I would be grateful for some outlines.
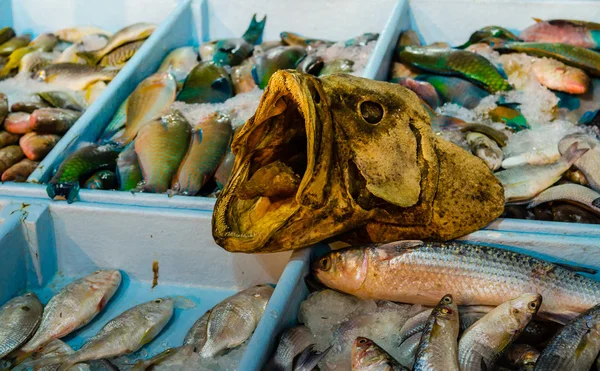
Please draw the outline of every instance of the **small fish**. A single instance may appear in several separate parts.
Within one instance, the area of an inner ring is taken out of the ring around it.
[[[101,67],[95,67],[73,63],[56,63],[45,67],[36,74],[36,78],[41,81],[59,84],[72,90],[83,90],[89,85],[98,81],[111,81],[117,74],[118,70],[106,70]]]
[[[235,155],[232,153],[230,148],[228,148],[221,162],[215,171],[214,178],[216,182],[219,189],[223,189],[225,185],[228,181],[235,161]]]
[[[475,123],[470,123],[461,127],[461,132],[475,132],[479,133],[484,134],[495,141],[499,146],[504,147],[507,145],[509,139],[507,135],[501,131],[497,130],[492,127],[488,125]]]
[[[51,106],[44,101],[42,100],[35,100],[37,101],[23,102],[17,102],[11,105],[11,112],[24,112],[29,114],[33,113],[36,109],[47,108]]]
[[[392,356],[370,339],[363,337],[357,337],[352,348],[352,371],[374,371],[378,370],[383,371],[401,371],[408,370],[395,360]]]
[[[18,48],[10,54],[8,60],[5,64],[0,71],[0,77],[9,75],[11,72],[19,67],[22,60],[25,56],[36,51],[37,48],[29,46],[26,47]]]
[[[505,202],[513,202],[531,199],[547,188],[559,180],[563,173],[571,167],[588,149],[580,149],[575,142],[563,155],[558,162],[550,165],[536,166],[526,165],[512,168],[498,172],[494,174],[502,184],[505,190]]]
[[[103,57],[100,61],[98,65],[105,67],[116,67],[120,68],[124,66],[129,59],[140,49],[144,42],[144,40],[124,44]]]
[[[488,96],[488,92],[467,80],[458,77],[424,74],[416,77],[416,80],[429,83],[434,87],[442,103],[448,103],[457,104],[468,109],[473,109],[480,103],[482,99]]]
[[[241,38],[218,40],[215,46],[215,51],[212,58],[212,61],[219,66],[235,66],[240,64],[247,57],[253,52],[253,45],[259,44],[262,38],[262,34],[265,26],[267,17],[266,16],[258,23],[256,19],[256,14],[254,14],[250,24],[244,35]]]
[[[600,193],[600,141],[594,137],[583,134],[571,134],[564,137],[559,143],[558,148],[561,154],[564,154],[573,143],[577,143],[578,148],[589,148],[588,152],[579,158],[574,164],[584,175],[591,188]]]
[[[77,53],[83,51],[81,43],[77,43],[70,46],[63,51],[56,61],[56,63],[70,63],[83,64],[87,64],[87,62],[84,58],[80,57]]]
[[[70,94],[63,91],[48,91],[46,92],[38,93],[38,96],[55,108],[58,108],[82,112],[84,109]]]
[[[141,82],[131,94],[128,99],[126,109],[126,129],[122,136],[117,139],[117,142],[122,145],[126,145],[134,139],[143,126],[165,114],[174,101],[177,87],[176,82],[172,75],[168,73],[158,73],[152,75]]]
[[[66,355],[69,355],[74,353],[73,349],[68,345],[62,341],[57,339],[54,339],[43,347],[42,351],[35,354],[35,359],[43,359]],[[68,369],[71,371],[91,371],[90,367],[86,364],[78,364]],[[56,371],[59,367],[59,365],[54,365],[38,368],[34,368],[34,370],[39,371]]]
[[[418,81],[414,79],[410,78],[397,78],[395,82],[413,91],[424,101],[433,109],[437,109],[441,104],[440,98],[435,88],[429,82],[423,81]]]
[[[264,368],[264,371],[275,371],[294,370],[294,360],[299,355],[307,348],[316,343],[316,339],[308,327],[304,326],[297,326],[288,329],[283,332],[279,338],[277,347],[272,357]]]
[[[2,173],[1,181],[4,182],[10,181],[17,182],[25,182],[32,172],[36,169],[40,162],[35,162],[25,158],[12,166]]]
[[[99,189],[103,190],[116,189],[117,187],[117,177],[113,171],[107,170],[101,170],[93,175],[84,182],[83,188],[90,189]]]
[[[231,80],[226,70],[222,67],[210,61],[207,61],[198,63],[189,74],[185,81],[182,89],[177,96],[177,100],[189,103],[222,103],[233,96],[233,89]]]
[[[596,49],[600,47],[600,24],[591,22],[577,21],[558,19],[543,21],[535,18],[536,23],[520,32],[520,36],[524,41],[529,42],[560,43],[569,44],[585,48],[594,48]]]
[[[473,154],[480,158],[492,171],[496,171],[501,167],[503,158],[503,152],[496,142],[483,134],[475,132],[468,132],[466,135],[466,139]]]
[[[460,369],[477,371],[494,369],[498,360],[511,343],[516,339],[538,311],[542,303],[542,296],[538,294],[526,293],[518,297],[505,302],[488,313],[464,332],[460,339],[458,349],[458,357],[460,365]]]
[[[48,184],[46,190],[49,197],[53,199],[58,195],[66,198],[68,203],[72,203],[77,195],[80,187],[79,183],[82,179],[97,171],[105,169],[115,169],[117,159],[119,152],[115,146],[110,144],[102,145],[93,144],[88,146],[80,148],[68,156],[60,165],[57,171]]]
[[[119,155],[117,159],[117,169],[116,173],[118,178],[119,190],[124,191],[131,191],[137,189],[138,185],[143,181],[143,178],[139,163],[137,154],[135,151],[135,140],[128,144]]]
[[[541,58],[535,60],[532,65],[532,70],[534,75],[540,84],[550,89],[564,92],[572,94],[584,94],[587,90],[590,82],[589,78],[585,72],[578,68],[568,66],[561,62],[550,58]]]
[[[463,49],[469,46],[480,42],[485,39],[492,38],[496,38],[511,41],[520,41],[521,39],[515,35],[510,31],[502,27],[498,26],[487,26],[473,33],[465,44],[464,44],[456,48]]]
[[[174,298],[159,298],[136,306],[124,312],[107,323],[95,336],[90,339],[77,351],[69,355],[65,355],[33,362],[37,365],[44,365],[61,364],[57,371],[65,371],[75,364],[87,361],[116,357],[121,355],[133,353],[152,341],[162,330],[172,317],[174,309]]]
[[[155,24],[147,23],[136,23],[120,30],[114,34],[107,40],[107,44],[102,48],[94,51],[80,52],[77,54],[81,57],[87,60],[90,65],[95,65],[106,55],[123,45],[133,42],[146,39],[153,33],[157,26]]]
[[[34,111],[30,116],[30,126],[33,131],[41,133],[60,134],[65,134],[75,123],[83,113],[67,109],[57,108],[42,108]]]
[[[29,46],[33,47],[37,49],[41,49],[46,52],[51,52],[58,43],[58,38],[55,34],[49,33],[44,33],[39,35],[29,43]]]
[[[24,134],[32,131],[30,120],[30,114],[23,112],[14,112],[7,115],[4,121],[4,129],[8,132],[14,134]]]
[[[242,291],[224,300],[215,306],[211,311],[207,327],[207,338],[205,343],[199,353],[202,358],[212,358],[220,354],[228,349],[235,348],[248,340],[256,328],[266,308],[268,302],[274,290],[270,285],[258,285]]]
[[[183,83],[189,74],[198,63],[198,55],[193,47],[181,47],[170,52],[163,60],[157,72],[164,72],[172,74],[180,87]]]
[[[457,338],[459,330],[459,317],[458,308],[451,295],[448,294],[443,297],[432,311],[426,323],[417,352],[413,370],[417,371],[432,370],[452,370],[459,371]]]
[[[26,134],[19,139],[19,144],[25,155],[30,161],[40,161],[51,151],[61,138],[59,135],[49,134],[40,134],[33,132]]]
[[[17,349],[27,341],[37,329],[41,321],[43,309],[43,305],[34,293],[28,293],[21,296],[15,297],[0,307],[0,342],[0,360],[13,351]]]
[[[530,128],[529,124],[527,122],[525,117],[516,109],[508,107],[502,106],[498,106],[488,112],[489,117],[493,121],[503,123],[508,127],[515,131],[519,131]]]
[[[252,90],[256,88],[256,84],[252,75],[254,65],[247,63],[242,63],[241,65],[232,67],[231,74],[231,81],[233,86],[234,94],[235,95],[241,94]]]
[[[320,77],[337,73],[348,73],[353,72],[354,61],[347,59],[338,59],[330,62],[325,63],[319,74]]]
[[[8,169],[21,160],[25,157],[24,153],[18,145],[10,145],[0,149],[0,174],[4,173]]]
[[[574,95],[562,92],[556,92],[556,95],[559,99],[558,105],[559,111],[565,111],[562,114],[566,120],[576,122],[580,125],[586,125],[591,122],[600,110],[600,79],[596,78],[592,78],[590,81],[590,85],[586,93],[578,95]]]
[[[193,351],[197,353],[203,348],[207,338],[207,328],[211,310],[209,310],[197,320],[187,333],[184,339],[183,344],[185,346],[193,346]]]
[[[14,30],[10,27],[2,27],[4,28],[0,29],[0,45],[1,45],[13,38],[15,35],[15,34]]]
[[[509,365],[515,368],[519,371],[533,371],[538,358],[539,358],[540,353],[537,349],[530,345],[526,344],[512,344],[509,348],[507,352],[507,357]]]
[[[532,208],[543,203],[555,201],[566,201],[573,202],[599,215],[600,217],[600,193],[597,192],[587,187],[576,184],[562,184],[548,188],[532,199],[527,208]]]
[[[0,149],[13,144],[17,144],[19,141],[20,136],[19,135],[10,133],[6,131],[0,131]]]
[[[188,147],[188,150],[172,180],[171,187],[177,194],[192,196],[196,195],[212,176],[222,160],[230,144],[233,131],[228,117],[214,112],[204,119],[192,129],[191,141]]]
[[[184,345],[176,348],[169,348],[147,360],[139,360],[130,371],[136,371],[153,370],[156,368],[162,368],[175,370],[186,362],[194,352],[193,346],[188,346]]]
[[[129,97],[123,101],[115,113],[105,129],[101,137],[101,140],[106,140],[112,137],[120,130],[125,126],[127,119],[127,109]]]
[[[61,40],[72,43],[77,43],[82,42],[85,36],[94,35],[99,35],[109,37],[112,35],[111,33],[102,29],[98,27],[90,26],[85,26],[83,27],[79,27],[67,28],[56,31],[55,33],[58,37]]]
[[[77,280],[69,284],[52,297],[45,307],[39,328],[31,340],[24,345],[18,352],[17,363],[19,363],[33,353],[55,339],[59,339],[82,327],[91,321],[105,306],[115,293],[121,282],[121,273],[117,270],[101,270]]]
[[[172,111],[161,119],[153,121],[147,124],[141,128],[135,142],[135,148],[144,180],[143,190],[148,192],[159,193],[163,193],[167,191],[176,172],[178,167],[184,158],[190,141],[191,131],[190,125],[178,111]]]
[[[43,68],[54,62],[54,57],[46,53],[39,49],[35,51],[25,55],[20,61],[19,66],[19,74],[24,74],[28,76],[31,76],[36,73]]]
[[[266,87],[272,74],[278,70],[285,69],[295,69],[302,59],[306,57],[307,53],[305,48],[298,46],[280,46],[272,49],[256,58],[256,63],[252,69],[252,75],[256,84],[262,89]]]
[[[600,305],[596,305],[585,312],[568,323],[561,329],[556,334],[550,341],[540,355],[536,363],[536,370],[547,371],[559,370],[586,371],[590,369],[594,362],[600,350]]]
[[[87,104],[90,105],[100,96],[107,87],[108,85],[103,81],[97,81],[86,88],[85,94],[84,98]]]
[[[463,50],[422,48],[409,46],[399,52],[399,61],[424,70],[439,74],[457,76],[465,78],[493,93],[512,89],[506,80],[494,66],[487,59],[480,55]]]
[[[25,33],[25,35],[14,37],[4,43],[0,44],[0,56],[8,56],[17,49],[27,46],[31,40],[31,35]]]

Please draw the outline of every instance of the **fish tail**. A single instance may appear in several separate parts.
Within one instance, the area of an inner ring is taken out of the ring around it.
[[[251,22],[248,28],[242,37],[244,40],[251,44],[259,44],[262,40],[262,36],[264,28],[266,23],[267,18],[266,14],[261,21],[256,21],[256,14],[254,14]]]
[[[98,62],[100,58],[99,58],[97,53],[93,51],[88,51],[90,52],[77,52],[77,55],[82,58],[86,60],[90,65],[96,65]]]
[[[294,370],[310,370],[314,369],[317,365],[328,353],[331,350],[332,346],[329,347],[322,352],[314,351],[314,345],[310,345],[299,355],[294,363]]]
[[[564,155],[564,159],[568,164],[570,166],[582,156],[590,149],[588,148],[578,148],[578,144],[579,143],[575,142],[568,148]]]

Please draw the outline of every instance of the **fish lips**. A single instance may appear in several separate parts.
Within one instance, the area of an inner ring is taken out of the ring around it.
[[[331,138],[332,126],[331,117],[320,81],[314,77],[291,70],[281,70],[272,75],[254,116],[250,118],[236,135],[231,146],[236,158],[230,179],[217,200],[213,215],[213,237],[217,243],[229,251],[248,252],[267,252],[281,250],[281,246],[268,249],[269,241],[273,235],[285,227],[302,206],[314,209],[321,207],[327,202],[327,188],[321,185],[327,183],[331,161],[331,143],[322,143],[321,138]],[[270,198],[260,195],[251,199],[242,200],[236,193],[239,187],[249,180],[258,169],[278,160],[294,169],[294,173],[301,179],[298,187],[293,195],[280,198]],[[325,130],[330,131],[329,135],[323,135]],[[322,150],[326,147],[330,150]]]

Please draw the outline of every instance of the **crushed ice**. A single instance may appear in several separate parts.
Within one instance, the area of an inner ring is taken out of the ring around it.
[[[0,91],[7,96],[9,105],[19,102],[36,102],[41,99],[35,93],[50,91],[62,91],[68,93],[83,106],[88,106],[85,102],[83,91],[76,91],[66,88],[59,84],[42,82],[23,75],[17,75],[14,77],[0,81]]]
[[[344,41],[338,42],[328,47],[324,44],[315,48],[314,54],[322,58],[325,63],[341,59],[348,59],[354,61],[352,75],[360,76],[365,68],[378,40],[373,40],[363,46],[357,45],[346,47]]]

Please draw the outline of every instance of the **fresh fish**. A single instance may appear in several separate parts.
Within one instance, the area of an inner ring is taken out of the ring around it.
[[[414,79],[410,78],[399,78],[394,81],[399,84],[413,91],[424,101],[433,109],[437,109],[442,104],[439,97],[437,92],[433,85],[428,82],[424,81],[418,81]]]
[[[374,371],[378,370],[385,371],[401,371],[408,370],[395,360],[392,356],[370,339],[363,337],[357,337],[352,348],[352,371]]]
[[[484,161],[491,171],[496,171],[501,167],[503,158],[503,152],[496,142],[483,134],[475,132],[468,132],[466,135],[466,139],[471,149],[472,153]]]
[[[163,60],[157,72],[164,72],[172,74],[179,85],[182,85],[189,74],[198,63],[198,55],[193,47],[181,47],[170,52]]]
[[[565,153],[573,143],[577,143],[578,148],[589,148],[588,152],[583,155],[574,163],[575,167],[579,169],[583,173],[591,188],[599,192],[600,192],[600,141],[594,137],[583,134],[571,134],[564,137],[559,143],[558,148],[561,154]]]
[[[143,44],[145,40],[141,40],[122,45],[105,56],[100,60],[99,65],[105,67],[116,67],[120,68],[124,66],[129,59],[138,51]]]
[[[261,40],[264,27],[266,23],[266,16],[259,22],[256,21],[256,14],[254,14],[250,24],[244,35],[241,38],[218,40],[215,46],[215,50],[212,61],[219,66],[235,66],[240,64],[247,57],[253,52],[253,45],[259,44]]]
[[[533,371],[538,358],[539,358],[540,352],[532,346],[527,344],[512,344],[509,348],[507,352],[507,358],[510,366],[513,367],[519,371]]]
[[[176,172],[178,167],[184,158],[190,141],[191,129],[190,125],[178,111],[172,111],[160,120],[152,121],[141,128],[135,142],[135,148],[144,180],[143,190],[148,192],[159,193],[163,193],[167,191]]]
[[[157,73],[147,78],[140,83],[128,98],[126,109],[126,129],[123,135],[116,140],[120,145],[126,145],[134,139],[143,126],[165,114],[175,99],[176,88],[177,88],[175,79],[168,73]]]
[[[34,293],[29,293],[12,299],[0,307],[0,342],[0,360],[13,351],[17,349],[27,341],[37,329],[40,323],[42,317],[43,305]]]
[[[73,63],[56,63],[45,67],[36,74],[36,78],[41,81],[54,83],[62,85],[66,88],[74,90],[83,90],[89,85],[98,81],[111,81],[117,74],[118,70],[106,70],[101,67],[91,66]]]
[[[201,62],[194,67],[185,81],[182,89],[177,96],[177,100],[189,103],[222,103],[233,96],[233,89],[230,77],[226,70],[222,67],[210,61]]]
[[[586,92],[588,88],[590,80],[585,72],[578,68],[568,66],[561,62],[550,58],[541,58],[534,61],[532,65],[533,74],[540,83],[550,89],[564,92],[572,94],[582,94]]]
[[[561,329],[557,333],[550,341],[540,355],[537,361],[535,370],[544,371],[558,370],[585,371],[589,370],[593,364],[600,350],[600,305],[596,305],[585,312],[568,323]]]
[[[207,61],[212,60],[215,52],[217,43],[220,40],[214,40],[216,41],[212,41],[206,42],[201,44],[198,49],[201,61]]]
[[[475,123],[470,123],[461,127],[461,132],[474,132],[483,134],[492,139],[501,147],[507,146],[508,141],[508,136],[501,131],[497,130],[492,127],[488,125]]]
[[[321,57],[314,55],[308,55],[304,58],[303,58],[297,66],[296,69],[302,72],[318,76],[320,72],[324,66],[324,61]]]
[[[59,135],[49,134],[40,134],[33,132],[26,134],[19,139],[19,144],[25,155],[30,161],[40,161],[51,151],[61,138]]]
[[[526,165],[512,168],[498,172],[494,174],[500,181],[504,187],[505,191],[505,202],[513,202],[531,199],[550,186],[559,180],[563,173],[571,167],[588,149],[579,149],[577,143],[573,143],[563,155],[558,162],[549,165],[537,166]]]
[[[488,112],[488,114],[491,120],[496,122],[503,123],[508,127],[515,131],[519,131],[530,128],[529,124],[527,123],[526,119],[519,110],[510,107],[502,106],[498,106]]]
[[[90,26],[85,26],[83,27],[79,27],[67,28],[59,30],[55,32],[59,39],[65,41],[72,43],[78,43],[83,41],[84,37],[91,35],[98,35],[108,37],[112,35],[111,33],[102,29],[98,27]]]
[[[345,47],[360,46],[366,46],[369,42],[374,41],[378,39],[379,35],[378,33],[371,33],[369,32],[345,41],[344,44]]]
[[[35,359],[45,359],[60,356],[73,354],[74,352],[72,348],[61,340],[55,339],[51,341],[51,342],[44,346],[41,352],[37,352],[33,355]],[[78,364],[68,369],[70,371],[91,371],[90,367],[86,364]],[[51,365],[53,366],[39,367],[32,368],[36,371],[56,371],[59,367],[59,365]]]
[[[9,145],[16,144],[19,142],[19,135],[13,134],[6,131],[0,131],[0,149],[5,147]]]
[[[53,199],[58,195],[66,198],[68,203],[72,203],[77,195],[79,190],[79,182],[94,172],[105,169],[114,169],[116,166],[116,160],[119,154],[118,149],[112,144],[102,145],[93,144],[88,146],[80,148],[71,154],[62,162],[57,171],[48,184],[46,189],[49,197]]]
[[[392,82],[396,82],[398,78],[406,77],[415,78],[420,75],[416,71],[411,69],[408,65],[402,63],[394,62],[390,73],[390,81]]]
[[[562,118],[572,122],[576,122],[581,125],[587,125],[595,118],[600,108],[600,79],[592,78],[590,81],[590,86],[585,94],[578,95],[574,95],[561,92],[556,92],[556,96],[559,98],[558,107],[560,109]]]
[[[10,145],[0,149],[0,174],[4,173],[8,169],[21,160],[25,157],[23,152],[18,145]]]
[[[463,49],[469,46],[480,42],[485,39],[492,38],[496,38],[511,41],[520,41],[521,39],[515,35],[510,31],[502,27],[498,26],[487,26],[473,33],[465,44],[464,44],[456,48]]]
[[[286,330],[280,336],[277,347],[274,354],[265,367],[263,371],[290,371],[294,369],[294,361],[296,357],[309,347],[316,343],[316,339],[307,326],[297,326]]]
[[[54,62],[54,57],[38,49],[35,51],[24,56],[21,60],[19,66],[19,73],[31,76],[36,73],[43,68]]]
[[[488,96],[488,92],[467,80],[458,77],[424,74],[416,77],[416,80],[429,83],[434,87],[442,103],[448,103],[457,104],[468,109],[473,109],[480,103],[482,99]]]
[[[313,350],[315,346],[311,345],[299,354],[293,364],[293,371],[311,371],[317,368],[317,366],[321,361],[329,352],[332,348],[331,346],[327,348],[321,352]]]
[[[127,120],[127,109],[129,98],[123,101],[113,116],[111,120],[105,129],[101,137],[102,140],[106,140],[112,137],[120,130],[125,127]]]
[[[509,90],[512,88],[500,73],[487,59],[480,55],[462,50],[410,47],[410,45],[399,52],[399,61],[424,70],[439,74],[459,76],[468,79],[493,93]]]
[[[70,63],[83,64],[87,64],[87,61],[83,58],[80,57],[77,53],[82,51],[82,45],[78,43],[79,44],[74,44],[65,49],[61,54],[56,61],[56,63]]]
[[[194,346],[186,345],[175,348],[169,348],[147,360],[139,360],[130,371],[136,371],[153,370],[156,368],[177,370],[177,367],[181,367],[190,357],[194,352]]]
[[[206,343],[208,322],[210,317],[211,310],[209,310],[197,320],[187,333],[184,339],[183,344],[185,346],[193,346],[193,352],[200,352]]]
[[[418,46],[416,47],[422,46],[421,40],[416,32],[412,30],[404,30],[400,35],[397,46],[396,47],[396,51],[399,51],[399,47],[400,48],[407,46]]]
[[[0,45],[1,45],[8,41],[14,37],[15,37],[15,33],[13,29],[10,27],[2,27],[4,28],[0,29]]]
[[[592,211],[600,216],[600,193],[597,192],[587,187],[576,184],[561,184],[547,189],[532,199],[527,208],[531,208],[546,202],[559,201],[566,201],[573,202],[588,210]]]
[[[273,40],[269,41],[265,41],[255,46],[255,49],[253,53],[253,57],[255,57],[264,54],[270,50],[277,47],[284,46],[280,40]],[[242,63],[253,60],[255,58],[249,58],[247,59]]]
[[[404,365],[410,369],[413,367],[416,356],[417,351],[419,346],[422,334],[419,332],[410,337],[399,345],[398,355],[399,354],[401,355],[396,358],[402,365]]]
[[[520,32],[520,36],[524,41],[531,42],[558,43],[569,44],[585,48],[600,48],[600,24],[591,22],[578,21],[559,19],[544,21],[535,18],[536,23]]]
[[[84,109],[71,95],[65,92],[61,91],[48,91],[46,92],[38,93],[39,96],[53,107],[58,108],[65,109],[82,112]]]
[[[543,296],[544,302],[538,313],[540,317],[563,323],[600,302],[600,283],[576,274],[559,266],[520,254],[497,248],[458,243],[426,243],[419,241],[401,241],[373,247],[356,247],[333,251],[313,263],[312,270],[317,279],[328,287],[365,299],[385,300],[426,305],[436,305],[441,292],[453,292],[453,297],[458,305],[476,305],[497,306],[519,295],[530,292],[537,292]]]
[[[14,37],[5,42],[0,45],[0,56],[8,56],[17,49],[27,46],[31,40],[31,35],[27,34],[15,37]]]
[[[37,49],[41,49],[46,52],[51,52],[58,43],[58,38],[55,34],[49,33],[43,33],[38,36],[29,43],[29,46],[33,47]]]
[[[104,190],[115,189],[117,188],[117,177],[113,171],[107,170],[102,170],[89,177],[85,182],[83,187],[87,189],[100,189]]]
[[[551,207],[550,211],[551,213],[551,218],[550,220],[562,222],[577,223],[596,224],[600,224],[600,218],[597,214],[587,211],[587,210],[572,204],[560,204],[554,203]],[[540,208],[538,207],[534,208],[534,211]]]
[[[443,297],[432,311],[426,323],[417,352],[413,370],[417,371],[428,370],[454,370],[459,371],[458,358],[458,349],[457,340],[459,329],[459,319],[458,308],[451,295],[448,294]]]
[[[12,52],[9,57],[6,63],[0,71],[0,77],[9,75],[11,72],[19,67],[23,58],[27,55],[37,50],[37,48],[30,46],[19,48]]]
[[[17,182],[25,182],[32,172],[36,169],[40,162],[35,162],[25,158],[12,166],[2,173],[1,181],[4,182],[10,181]]]
[[[524,53],[535,56],[553,58],[570,66],[579,68],[594,76],[600,76],[600,53],[580,47],[567,44],[551,43],[523,42],[507,42],[495,47],[502,51],[511,51]]]
[[[95,65],[106,55],[123,45],[133,42],[146,39],[153,33],[156,28],[156,24],[146,23],[136,23],[120,30],[113,35],[107,40],[107,44],[102,48],[98,50],[85,52],[79,52],[78,55],[87,60],[90,65]]]
[[[33,112],[38,109],[51,107],[45,101],[41,100],[35,100],[37,101],[23,102],[17,102],[11,105],[11,112],[15,113],[18,112],[24,112],[29,114],[33,113]]]
[[[333,61],[325,63],[323,67],[319,73],[319,76],[324,76],[339,73],[348,73],[353,72],[354,61],[347,59],[338,59]]]
[[[235,155],[232,153],[230,148],[228,148],[221,162],[215,171],[214,178],[216,182],[219,189],[223,189],[225,185],[228,181],[235,161]]]
[[[270,285],[258,285],[242,291],[226,299],[215,306],[211,311],[207,327],[207,338],[204,346],[199,353],[202,358],[212,358],[227,350],[238,346],[250,338],[262,316],[266,308],[268,302],[274,290]]]
[[[143,178],[139,163],[137,154],[135,151],[135,140],[128,144],[118,156],[117,161],[117,171],[116,173],[118,178],[119,190],[124,191],[129,191],[136,190],[138,186],[143,180]]]
[[[88,361],[114,357],[135,352],[153,340],[162,330],[172,317],[174,309],[174,298],[159,298],[136,306],[124,312],[110,321],[93,337],[84,344],[81,349],[69,355],[50,358],[44,360],[34,361],[36,365],[44,365],[61,364],[57,371],[65,371],[75,364]]]
[[[538,294],[526,293],[518,297],[507,301],[495,308],[466,330],[459,341],[458,354],[460,369],[477,371],[494,369],[497,362],[508,347],[520,334],[538,311],[542,303],[542,296]]]
[[[31,340],[24,345],[18,352],[17,364],[32,353],[55,339],[59,339],[82,327],[88,323],[101,311],[112,297],[121,283],[121,273],[117,270],[99,270],[92,274],[79,279],[66,286],[50,299],[44,309],[42,320],[39,328]]]
[[[14,134],[24,134],[32,131],[30,120],[30,116],[28,113],[20,112],[16,112],[14,113],[9,113],[6,117],[4,121],[4,129],[8,132]]]
[[[232,67],[231,74],[231,81],[233,86],[234,94],[235,95],[243,93],[248,92],[256,88],[256,84],[252,75],[254,65],[247,63],[242,63],[241,65]]]
[[[272,74],[278,70],[285,69],[295,69],[302,59],[306,57],[307,53],[305,48],[300,46],[280,46],[270,50],[264,54],[256,58],[256,63],[252,70],[252,75],[256,84],[262,89],[266,87]]]
[[[6,117],[9,113],[8,98],[5,94],[1,93],[0,94],[0,122],[3,122]]]
[[[210,179],[222,160],[230,143],[232,135],[232,129],[230,121],[228,117],[215,112],[204,119],[192,129],[191,140],[186,153],[171,183],[171,187],[176,193],[188,196],[195,196],[200,190]]]
[[[103,81],[98,81],[86,87],[84,98],[87,104],[90,105],[100,96],[107,87],[107,84]]]
[[[72,127],[82,114],[81,112],[66,109],[56,108],[42,108],[34,111],[30,116],[30,126],[33,131],[41,133],[64,134]]]
[[[316,39],[307,38],[296,33],[284,31],[280,33],[280,38],[283,44],[288,45],[300,46],[305,47],[309,50],[317,48],[319,46],[331,46],[335,42],[326,40]]]
[[[553,164],[560,160],[561,156],[557,149],[541,149],[527,152],[522,154],[505,158],[502,163],[502,167],[505,169],[509,169],[526,165],[539,166]]]

